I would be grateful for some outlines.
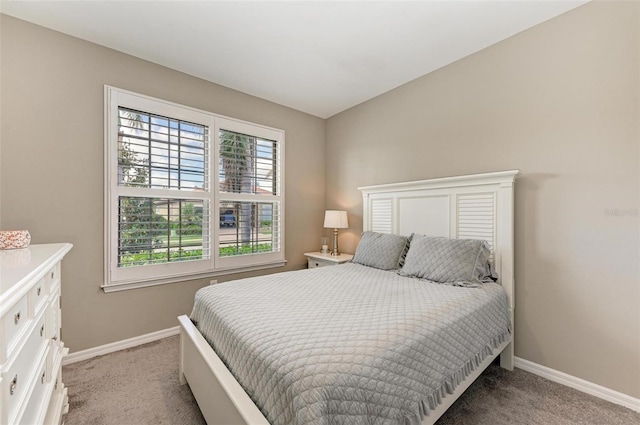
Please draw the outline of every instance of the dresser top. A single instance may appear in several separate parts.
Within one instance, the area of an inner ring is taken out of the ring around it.
[[[35,283],[45,272],[62,259],[65,254],[73,247],[68,243],[57,243],[55,244],[44,244],[32,245],[27,248],[12,250],[0,250],[0,308],[7,303],[11,303],[14,298],[23,296],[20,293],[28,291],[30,287],[30,283]]]

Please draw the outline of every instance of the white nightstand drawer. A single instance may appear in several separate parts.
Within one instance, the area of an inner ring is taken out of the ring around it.
[[[312,268],[328,266],[332,265],[332,264],[327,262],[311,258],[308,258],[308,268]]]

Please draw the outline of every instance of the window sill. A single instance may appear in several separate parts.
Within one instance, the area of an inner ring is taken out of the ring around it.
[[[225,269],[221,269],[200,273],[180,275],[157,279],[132,281],[112,283],[102,285],[101,287],[105,293],[117,292],[122,291],[180,282],[212,277],[239,273],[273,268],[282,267],[288,262],[286,260],[276,261],[276,262],[260,264],[256,265]]]

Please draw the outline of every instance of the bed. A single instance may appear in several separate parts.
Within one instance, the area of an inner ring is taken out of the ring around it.
[[[483,240],[499,278],[498,282],[464,287],[434,283],[389,270],[353,264],[277,274],[275,278],[252,278],[204,289],[197,299],[191,319],[180,315],[181,339],[180,380],[189,384],[208,424],[329,423],[390,423],[433,424],[499,354],[502,368],[513,369],[513,283],[513,185],[517,170],[359,188],[363,195],[363,231],[378,235],[426,235],[463,240]],[[419,376],[409,385],[398,369]],[[416,261],[410,250],[405,261]]]

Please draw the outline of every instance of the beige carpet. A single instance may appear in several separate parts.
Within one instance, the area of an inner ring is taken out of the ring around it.
[[[188,425],[205,424],[188,386],[180,386],[178,382],[178,336],[63,367],[63,380],[69,388],[70,411],[66,418],[66,425],[118,425],[171,424]],[[513,372],[508,372],[492,364],[483,374],[448,411],[439,421],[437,425],[503,425],[526,424],[554,425],[575,424],[618,424],[623,425],[640,424],[640,413],[606,402],[517,369]]]

